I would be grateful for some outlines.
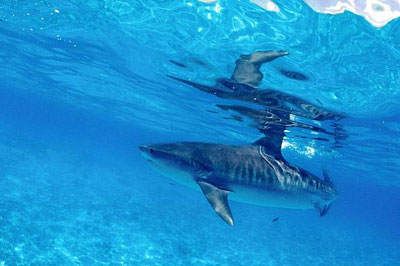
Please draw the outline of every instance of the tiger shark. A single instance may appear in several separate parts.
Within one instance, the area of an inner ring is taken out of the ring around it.
[[[331,204],[337,198],[337,193],[325,170],[323,171],[325,179],[321,179],[308,171],[292,165],[283,158],[279,147],[265,137],[251,145],[233,146],[219,144],[195,142],[187,142],[145,145],[138,147],[142,154],[156,170],[182,184],[202,192],[216,213],[227,223],[233,227],[234,221],[229,205],[228,200],[263,206],[299,209],[316,209],[321,217],[327,213]]]

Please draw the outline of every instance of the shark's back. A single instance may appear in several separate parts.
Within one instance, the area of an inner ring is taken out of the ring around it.
[[[273,169],[259,156],[257,149],[252,146],[244,146],[240,147],[232,146],[217,145],[204,144],[199,150],[198,154],[194,155],[194,159],[197,159],[205,165],[209,166],[214,178],[223,183],[234,183],[254,185],[272,184],[274,181],[275,174]]]
[[[194,143],[191,145],[196,145],[195,152],[193,159],[204,165],[208,171],[204,171],[204,178],[221,187],[233,191],[248,188],[266,193],[277,193],[282,192],[299,195],[299,193],[330,197],[337,192],[325,181],[306,171],[290,164],[283,159],[278,159],[263,151],[260,147],[255,145],[237,146],[231,146],[215,144],[201,143]]]

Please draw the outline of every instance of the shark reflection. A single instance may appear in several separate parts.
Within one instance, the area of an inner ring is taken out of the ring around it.
[[[258,87],[263,79],[263,75],[260,70],[261,66],[265,63],[270,62],[280,57],[290,54],[285,51],[261,51],[246,55],[241,55],[239,59],[235,61],[235,68],[230,79],[224,78],[218,79],[214,86],[209,86],[198,83],[192,81],[170,76],[169,77],[199,90],[227,100],[236,100],[254,104],[263,108],[257,109],[252,107],[240,105],[217,105],[217,107],[225,111],[232,111],[251,119],[255,122],[259,131],[265,135],[270,139],[273,135],[273,140],[271,145],[281,145],[287,128],[292,127],[302,128],[332,136],[334,139],[336,147],[343,145],[343,141],[348,136],[338,122],[346,116],[342,114],[325,109],[306,100],[281,91],[270,89],[259,89]],[[292,117],[298,117],[314,121],[330,121],[334,131],[329,131],[321,127],[307,123],[296,121]],[[280,73],[288,78],[303,81],[308,80],[307,75],[297,72],[283,69],[279,69]],[[244,121],[240,116],[235,115],[230,118],[239,121]],[[325,141],[329,139],[322,137],[318,137],[314,140],[320,140]],[[187,67],[183,65],[180,67]]]

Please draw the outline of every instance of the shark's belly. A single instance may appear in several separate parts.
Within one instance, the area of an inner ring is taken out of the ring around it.
[[[232,188],[233,192],[229,196],[230,199],[239,202],[262,206],[277,207],[283,208],[300,209],[310,209],[314,208],[314,205],[318,198],[304,191],[286,191],[282,189],[270,188],[257,187],[253,187],[242,185],[233,185]]]

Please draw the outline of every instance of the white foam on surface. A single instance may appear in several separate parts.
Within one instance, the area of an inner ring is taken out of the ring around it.
[[[217,1],[219,0],[198,0],[199,2],[208,3],[212,3]]]
[[[348,11],[361,16],[365,18],[371,24],[376,27],[382,27],[386,25],[386,24],[400,16],[400,1],[396,0],[328,0],[304,0],[313,10],[320,13],[329,14],[340,14],[346,11]]]
[[[280,12],[280,9],[278,5],[274,2],[270,0],[250,0],[251,2],[268,11],[275,12]]]
[[[369,23],[378,28],[383,26],[400,16],[400,0],[304,0],[313,10],[319,13],[335,15],[345,13],[343,12],[348,11],[365,18]],[[279,5],[270,0],[250,0],[250,2],[268,11],[275,12],[280,12]],[[217,0],[197,0],[197,1],[210,4],[219,1]]]

